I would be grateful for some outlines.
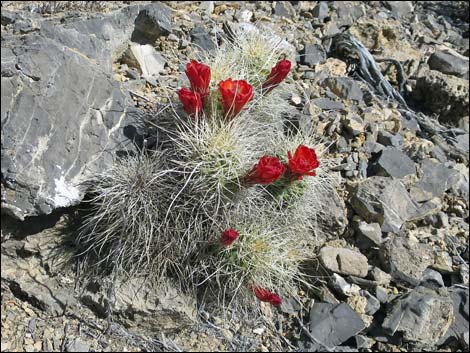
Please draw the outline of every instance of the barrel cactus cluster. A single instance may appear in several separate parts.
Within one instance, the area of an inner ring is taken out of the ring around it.
[[[295,109],[288,101],[297,88],[289,79],[292,64],[279,42],[268,34],[240,32],[231,41],[227,41],[212,55],[185,63],[187,80],[175,94],[175,100],[145,124],[150,135],[158,137],[157,147],[144,149],[117,161],[114,167],[91,181],[90,206],[79,237],[85,255],[106,268],[131,276],[144,275],[158,283],[163,277],[174,277],[180,284],[182,289],[203,291],[227,307],[245,306],[254,307],[263,302],[279,307],[286,297],[297,297],[300,286],[312,283],[301,267],[315,254],[317,218],[321,215],[323,196],[334,191],[335,181],[330,170],[331,163],[326,156],[327,148],[313,129],[285,128]]]

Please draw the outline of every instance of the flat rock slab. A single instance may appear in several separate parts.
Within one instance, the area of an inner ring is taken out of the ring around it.
[[[59,316],[64,315],[67,307],[75,305],[77,302],[74,296],[73,292],[63,287],[58,279],[50,277],[42,267],[39,259],[34,257],[25,259],[7,255],[5,248],[10,246],[11,241],[7,241],[2,245],[1,268],[1,279],[7,283],[10,289],[15,295],[30,303],[37,308],[42,310],[51,316]]]
[[[347,77],[332,77],[325,80],[324,84],[336,95],[344,99],[362,101],[363,97],[362,91],[357,81]]]
[[[395,301],[391,310],[388,314],[383,323],[383,327],[391,336],[397,332],[401,332],[405,341],[423,345],[435,345],[444,335],[452,324],[454,318],[453,309],[453,303],[448,293],[444,288],[437,291],[423,287],[418,287],[411,292]]]
[[[189,326],[194,325],[197,320],[197,312],[195,299],[182,293],[171,281],[162,282],[157,286],[151,284],[147,279],[139,277],[124,281],[118,284],[115,290],[115,301],[113,310],[119,322],[128,327],[133,327],[136,331],[162,329],[170,331],[177,331]],[[108,305],[108,299],[106,292],[107,288],[102,284],[110,282],[110,278],[95,282],[92,288],[84,292],[80,298],[82,304],[88,307],[100,316],[105,317]]]
[[[372,175],[389,176],[397,178],[403,178],[408,175],[415,174],[416,170],[415,164],[408,156],[398,149],[389,147],[382,150],[377,158],[374,159],[369,166],[368,175]]]
[[[366,277],[368,272],[368,262],[367,257],[356,251],[344,248],[338,248],[327,246],[321,249],[319,255],[320,260],[327,269],[333,272],[345,275],[351,275],[359,277]]]
[[[310,312],[310,333],[317,342],[329,348],[332,348],[339,345],[360,332],[366,327],[361,317],[347,304],[343,303],[336,305],[328,303],[315,303]]]

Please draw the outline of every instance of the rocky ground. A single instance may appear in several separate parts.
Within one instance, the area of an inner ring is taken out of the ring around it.
[[[457,1],[303,2],[79,2],[2,2],[1,103],[2,134],[1,157],[2,218],[1,253],[1,351],[179,351],[183,350],[398,351],[420,350],[463,351],[469,347],[469,115],[469,3]],[[342,175],[341,199],[332,198],[325,207],[321,248],[310,265],[316,277],[314,291],[302,293],[303,304],[287,300],[278,313],[266,307],[265,317],[256,321],[226,321],[210,308],[199,308],[195,299],[169,284],[155,289],[139,278],[112,291],[110,283],[84,275],[74,255],[75,215],[84,193],[80,185],[88,176],[111,165],[115,154],[134,148],[129,139],[143,140],[138,117],[162,108],[181,84],[185,65],[192,58],[213,51],[230,30],[245,23],[255,23],[286,39],[286,43],[297,55],[292,77],[302,94],[292,93],[291,102],[298,112],[290,121],[313,123],[331,146],[330,157],[337,160],[336,172]]]

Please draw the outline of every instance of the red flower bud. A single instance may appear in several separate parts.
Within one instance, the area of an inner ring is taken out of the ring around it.
[[[265,82],[263,83],[262,88],[267,93],[277,86],[285,79],[289,72],[291,68],[291,62],[288,60],[281,60],[273,67],[270,74],[267,78]]]
[[[274,306],[279,306],[282,304],[282,300],[278,295],[260,287],[254,287],[253,290],[255,295],[260,301],[264,302],[268,302]]]
[[[259,161],[248,174],[246,178],[246,182],[250,184],[257,184],[266,185],[271,183],[279,179],[283,175],[285,168],[277,157],[272,157],[265,155]]]
[[[203,100],[209,93],[209,87],[211,75],[210,67],[194,60],[186,65],[186,74],[190,82],[192,90],[200,94]]]
[[[304,145],[300,145],[296,150],[293,157],[290,151],[288,151],[288,164],[289,172],[299,180],[301,180],[304,175],[315,176],[316,174],[314,170],[320,165],[316,154],[315,150]]]
[[[219,83],[219,91],[221,95],[221,101],[223,108],[225,116],[230,119],[237,115],[242,109],[248,101],[249,102],[253,97],[253,91],[252,86],[243,80],[233,80],[230,78],[226,80]]]
[[[182,104],[184,109],[189,115],[193,115],[198,116],[202,111],[202,102],[200,94],[198,92],[194,92],[186,88],[182,88],[178,93],[178,96]]]
[[[238,238],[239,234],[238,232],[231,228],[222,233],[222,235],[220,241],[223,246],[228,246],[230,245]]]

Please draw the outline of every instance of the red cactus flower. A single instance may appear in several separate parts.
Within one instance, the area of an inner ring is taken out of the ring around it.
[[[276,306],[274,307],[279,307],[282,303],[282,299],[276,294],[272,293],[272,295],[270,301],[269,301],[271,305]]]
[[[194,116],[199,115],[202,111],[202,102],[200,94],[197,92],[192,91],[186,88],[182,88],[178,93],[178,96],[182,104],[184,109],[189,115]]]
[[[314,170],[320,165],[316,154],[315,150],[304,145],[301,145],[297,147],[293,157],[290,151],[288,151],[288,164],[289,172],[299,180],[301,180],[304,175],[315,176],[316,174]]]
[[[281,60],[273,67],[270,74],[267,78],[265,82],[263,83],[262,88],[267,93],[277,86],[285,79],[289,72],[291,68],[291,62],[288,60]]]
[[[277,307],[281,305],[282,304],[282,300],[278,295],[267,290],[261,287],[255,287],[254,286],[253,291],[255,295],[260,301],[264,302],[268,302],[274,306]]]
[[[190,82],[192,90],[200,94],[203,101],[209,93],[209,87],[211,75],[210,67],[194,60],[190,60],[192,61],[186,65],[186,74]]]
[[[276,157],[272,157],[265,155],[259,161],[248,174],[245,180],[248,184],[257,184],[266,185],[271,183],[279,179],[283,174],[286,168],[282,164],[280,160]]]
[[[231,228],[222,233],[222,235],[220,241],[223,246],[229,246],[238,238],[239,234],[238,232]]]
[[[250,84],[243,80],[233,80],[230,78],[226,80],[219,83],[219,91],[221,95],[221,100],[225,116],[230,119],[237,115],[243,108],[253,97],[253,90]]]

